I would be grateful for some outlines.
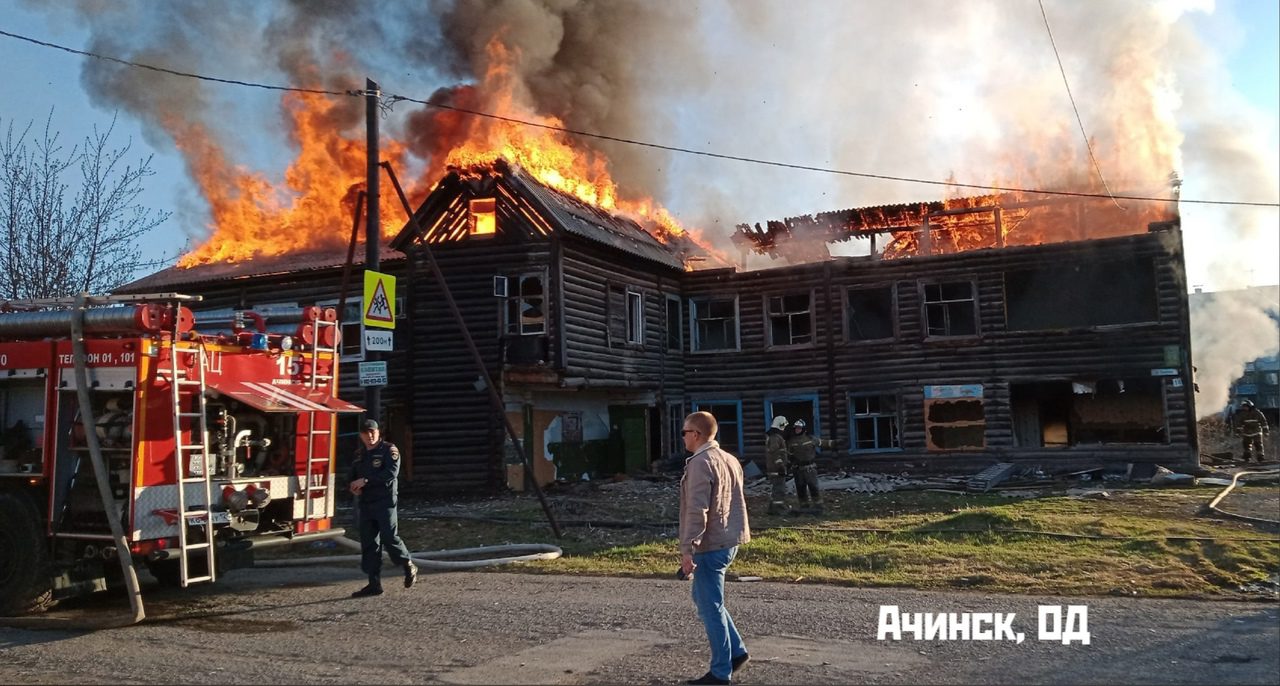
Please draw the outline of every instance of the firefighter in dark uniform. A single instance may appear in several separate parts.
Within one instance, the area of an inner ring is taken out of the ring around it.
[[[1242,436],[1243,461],[1247,462],[1252,458],[1260,463],[1264,461],[1265,455],[1263,436],[1269,434],[1269,428],[1267,420],[1264,414],[1256,408],[1251,400],[1245,399],[1232,417],[1233,428]]]
[[[792,426],[791,433],[787,438],[787,448],[794,473],[794,479],[800,510],[821,514],[823,510],[822,498],[818,485],[816,466],[816,453],[820,442],[806,431],[806,422],[802,419],[797,419]],[[807,509],[811,498],[815,506],[811,510]]]
[[[357,515],[362,551],[361,569],[368,575],[369,584],[353,593],[351,597],[364,597],[380,595],[383,591],[381,584],[382,552],[384,548],[396,565],[404,568],[404,588],[411,588],[416,581],[417,569],[411,559],[411,554],[397,533],[397,479],[400,468],[400,453],[395,445],[381,439],[378,422],[367,419],[363,424],[360,436],[363,447],[357,450],[350,471],[349,489],[357,498]]]
[[[771,485],[771,494],[768,512],[771,516],[786,513],[786,483],[789,462],[786,437],[784,431],[788,422],[787,417],[779,415],[773,419],[771,426],[766,433],[765,446],[766,470],[769,475],[769,481]]]

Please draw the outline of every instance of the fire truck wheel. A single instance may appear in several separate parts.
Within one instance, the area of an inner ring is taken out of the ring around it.
[[[6,554],[0,557],[0,617],[42,611],[52,605],[52,591],[48,565],[48,550],[39,513],[29,497],[22,492],[0,492],[0,551],[30,551],[29,554]]]

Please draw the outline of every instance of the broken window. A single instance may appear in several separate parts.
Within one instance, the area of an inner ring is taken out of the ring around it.
[[[643,295],[638,292],[628,290],[626,294],[626,342],[633,344],[642,344],[644,339],[644,316]]]
[[[768,296],[767,307],[769,327],[770,345],[777,346],[798,345],[812,343],[811,301],[811,293],[805,293],[781,296]]]
[[[1070,415],[1074,396],[1073,389],[1089,389],[1089,384],[1075,384],[1065,381],[1045,381],[1010,384],[1010,399],[1015,447],[1064,447],[1073,443],[1070,423]]]
[[[1101,380],[1091,385],[1078,384],[1073,399],[1070,419],[1074,443],[1167,443],[1166,420],[1164,406],[1163,379],[1159,377],[1138,377],[1134,378]]]
[[[846,322],[848,341],[858,341],[888,339],[894,336],[893,294],[890,287],[866,289],[848,289],[846,297]]]
[[[488,236],[496,233],[496,200],[492,198],[477,198],[469,201],[469,222],[468,227],[470,235],[479,236]]]
[[[1154,264],[1150,259],[1076,264],[1012,271],[1005,274],[1007,324],[1009,331],[1061,329],[1158,321]]]
[[[679,402],[673,402],[667,404],[667,431],[668,455],[684,454],[682,438],[683,422],[685,417],[684,404]]]
[[[927,448],[932,451],[979,449],[985,447],[985,417],[981,385],[965,385],[961,386],[925,386],[924,415]]]
[[[733,297],[725,298],[707,298],[690,299],[691,310],[693,342],[692,350],[697,351],[720,350],[737,350],[738,343],[737,299]]]
[[[679,351],[683,349],[682,326],[682,310],[680,298],[672,296],[667,296],[666,305],[666,337],[668,350]]]
[[[508,335],[535,335],[545,333],[545,301],[542,275],[533,274],[516,277],[510,280],[516,287],[508,292],[505,316],[505,330]]]
[[[718,429],[716,439],[722,449],[736,456],[741,457],[741,403],[737,401],[719,401],[699,402],[695,401],[692,405],[694,411],[705,411],[710,413],[717,419]]]
[[[853,452],[891,450],[900,449],[897,399],[894,395],[877,394],[875,395],[851,395],[849,401],[849,412],[851,424],[851,444]]]
[[[926,336],[968,336],[977,334],[977,309],[973,283],[966,281],[926,284],[924,290]]]

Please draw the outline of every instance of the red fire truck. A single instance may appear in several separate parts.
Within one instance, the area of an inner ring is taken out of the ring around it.
[[[110,296],[78,301],[74,309],[50,309],[64,301],[0,302],[0,370],[0,615],[31,611],[62,597],[113,586],[132,570],[117,542],[123,541],[133,562],[144,564],[162,584],[182,585],[215,581],[220,572],[251,563],[254,548],[342,535],[334,526],[334,453],[338,414],[363,412],[336,397],[338,324],[334,310],[311,307],[298,310],[288,333],[280,332],[278,315],[269,324],[254,312],[236,312],[220,334],[215,323],[198,322],[189,307],[198,297],[163,294],[150,296]],[[15,311],[16,307],[34,305],[39,310]],[[97,474],[107,474],[105,489]]]

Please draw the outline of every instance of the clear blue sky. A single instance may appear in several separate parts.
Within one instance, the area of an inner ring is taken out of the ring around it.
[[[65,144],[76,143],[95,126],[106,127],[114,114],[92,104],[80,84],[81,57],[0,36],[0,62],[6,69],[0,84],[0,124],[23,124],[33,119],[39,127],[52,108],[54,128],[62,133]],[[1202,3],[1213,10],[1189,13],[1187,22],[1212,45],[1218,48],[1231,76],[1231,86],[1262,113],[1271,128],[1270,141],[1280,141],[1280,3],[1275,0],[1221,0],[1216,3]],[[190,236],[200,236],[207,220],[201,200],[186,177],[181,159],[163,139],[148,140],[136,122],[123,113],[116,125],[117,142],[132,138],[133,150],[139,155],[154,155],[152,165],[157,174],[149,183],[144,201],[150,206],[173,212],[175,216],[146,243],[145,252],[148,257],[173,256],[180,252]],[[0,0],[0,29],[78,48],[85,47],[87,32],[76,26],[52,23],[43,13],[34,12],[16,0]],[[1277,282],[1280,258],[1271,254],[1253,268],[1253,282]],[[814,198],[812,212],[847,206],[826,198]],[[251,162],[268,164],[288,157],[260,150]],[[271,80],[259,74],[226,74],[218,77]],[[726,217],[726,223],[755,219],[759,217]],[[722,151],[731,154],[752,155],[752,149]],[[268,175],[278,175],[282,169],[262,168]],[[1271,221],[1268,230],[1280,233],[1280,227]],[[938,170],[935,178],[944,178],[948,170]],[[1189,263],[1196,259],[1195,251],[1189,249]],[[812,160],[812,164],[823,165],[824,160]],[[1184,210],[1184,219],[1195,215]]]

